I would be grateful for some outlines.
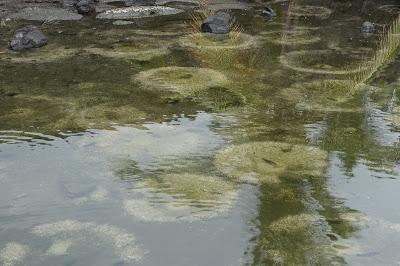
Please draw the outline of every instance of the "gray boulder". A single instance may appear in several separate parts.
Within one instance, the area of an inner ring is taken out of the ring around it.
[[[368,22],[370,21],[365,21],[362,25],[362,32],[365,33],[374,33],[375,29],[375,27],[374,23]]]
[[[76,4],[76,8],[79,14],[84,15],[90,14],[91,13],[95,11],[95,8],[93,2],[90,0],[79,0]]]
[[[214,15],[207,17],[203,22],[201,26],[202,33],[203,32],[218,34],[226,34],[230,32],[230,16],[229,14],[225,12],[219,11]]]
[[[13,38],[10,40],[9,44],[9,48],[13,50],[17,51],[34,48],[38,48],[44,46],[48,43],[48,40],[46,36],[37,28],[33,26],[28,26],[23,28],[22,28],[15,31]]]

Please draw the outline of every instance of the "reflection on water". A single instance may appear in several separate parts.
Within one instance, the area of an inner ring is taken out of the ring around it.
[[[397,2],[292,0],[272,3],[279,16],[269,21],[246,10],[232,10],[242,30],[221,39],[195,32],[182,17],[147,22],[140,26],[119,28],[111,24],[88,19],[79,24],[59,23],[65,32],[77,32],[81,40],[78,44],[72,35],[62,35],[50,26],[45,29],[52,38],[52,44],[41,50],[18,54],[10,52],[0,53],[0,229],[0,265],[344,265],[392,265],[400,260],[398,251],[400,219],[397,205],[400,167],[400,118],[399,59],[379,71],[369,83],[349,90],[352,76],[364,69],[359,65],[375,53],[383,27],[398,15]],[[377,33],[366,35],[360,31],[365,19],[376,23]],[[0,28],[1,34],[9,34],[21,23],[13,21]],[[243,8],[244,3],[229,1],[229,6]],[[221,5],[219,1],[210,3],[210,8]]]

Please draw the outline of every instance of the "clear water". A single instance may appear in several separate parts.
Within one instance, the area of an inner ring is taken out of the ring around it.
[[[269,21],[248,11],[235,10],[234,14],[244,32],[234,40],[215,40],[193,34],[188,15],[143,21],[139,26],[117,26],[90,18],[77,22],[43,26],[51,44],[40,50],[17,54],[2,49],[0,58],[0,264],[8,265],[398,265],[400,240],[399,184],[400,158],[400,90],[399,59],[382,69],[365,88],[352,94],[340,90],[340,81],[356,70],[359,63],[370,58],[376,49],[381,32],[367,36],[360,32],[361,23],[368,19],[382,25],[396,18],[396,1],[294,1],[271,3],[280,16]],[[1,36],[8,36],[24,22],[11,21],[0,27]],[[241,8],[244,3],[228,2],[231,7]],[[1,47],[6,47],[6,38],[1,37]],[[214,7],[222,4],[211,2]]]

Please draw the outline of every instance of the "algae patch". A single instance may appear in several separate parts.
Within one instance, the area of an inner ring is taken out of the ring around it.
[[[137,191],[146,197],[143,199],[129,199],[124,202],[124,207],[127,213],[142,221],[151,222],[191,222],[199,220],[207,220],[214,217],[222,215],[229,211],[237,197],[237,191],[236,184],[216,176],[212,176],[184,173],[173,173],[156,176],[145,177],[140,183],[141,188]]]
[[[308,111],[312,110],[317,111],[348,111],[352,112],[357,111],[362,111],[363,104],[358,97],[354,97],[356,92],[359,92],[366,87],[352,88],[352,82],[344,80],[317,80],[310,82],[294,84],[291,88],[284,89],[279,92],[280,96],[286,100],[295,104],[296,109]]]
[[[328,165],[327,158],[327,153],[315,147],[294,144],[275,142],[254,142],[239,145],[235,145],[219,151],[214,158],[214,162],[217,168],[223,173],[229,177],[236,178],[242,181],[252,181],[257,180],[268,183],[279,183],[281,178],[291,178],[300,179],[308,177],[322,176]]]
[[[143,88],[156,91],[167,92],[174,92],[186,96],[192,96],[197,92],[205,90],[210,87],[223,86],[227,84],[228,80],[225,75],[217,71],[208,68],[186,67],[163,67],[141,72],[134,77],[134,79],[140,82]]]
[[[2,265],[7,266],[11,266],[16,265],[22,263],[28,254],[29,254],[30,250],[28,246],[21,244],[17,242],[10,242],[2,249],[0,251],[0,262],[2,262]]]
[[[298,51],[293,51],[280,56],[280,61],[283,66],[299,72],[316,74],[335,75],[347,75],[361,72],[365,69],[361,67],[356,63],[361,61],[363,57],[363,53],[356,51],[346,52],[348,51],[334,50],[302,50]]]

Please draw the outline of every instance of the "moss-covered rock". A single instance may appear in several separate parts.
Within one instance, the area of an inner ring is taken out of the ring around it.
[[[218,152],[214,158],[214,162],[216,166],[221,172],[230,177],[245,181],[258,180],[269,183],[279,183],[281,178],[291,178],[300,179],[308,177],[322,176],[328,165],[327,158],[327,153],[315,147],[294,144],[275,142],[254,142],[244,144],[236,145],[229,147]]]

